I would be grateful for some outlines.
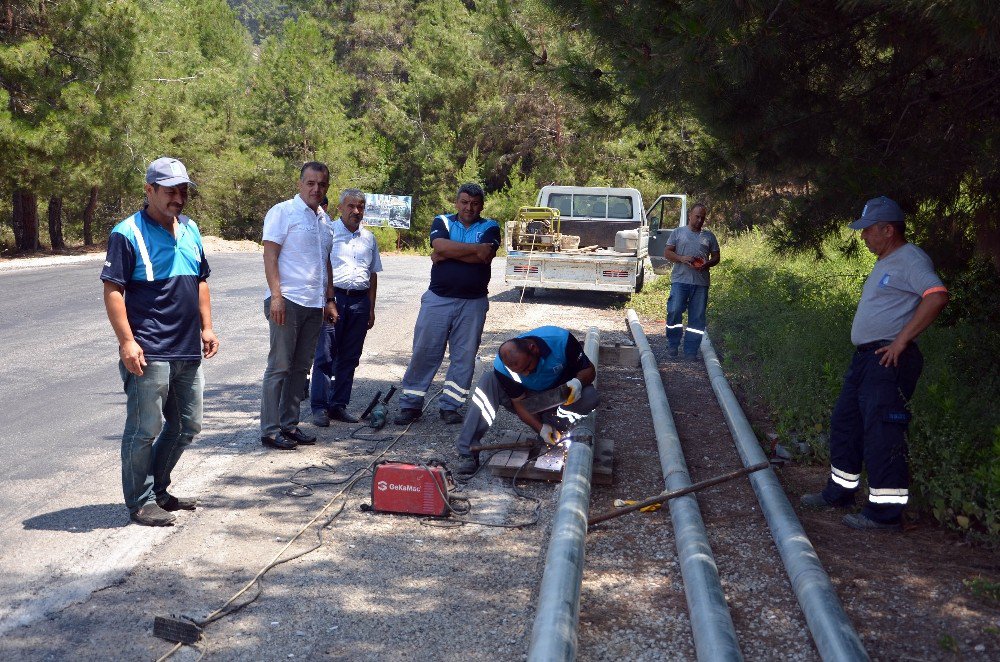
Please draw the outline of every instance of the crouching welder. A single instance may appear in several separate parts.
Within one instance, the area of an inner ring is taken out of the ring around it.
[[[478,454],[472,454],[471,446],[479,441],[494,423],[500,406],[512,411],[548,444],[555,444],[583,418],[596,408],[599,402],[599,395],[593,384],[596,374],[595,367],[586,355],[579,341],[567,330],[554,326],[543,326],[502,343],[492,369],[484,373],[474,390],[462,429],[456,443],[460,459],[457,472],[463,474],[474,473],[478,467]],[[536,413],[530,411],[525,402],[530,395],[564,385],[565,401],[549,409]]]

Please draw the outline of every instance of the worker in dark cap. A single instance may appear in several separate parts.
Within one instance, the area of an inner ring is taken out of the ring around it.
[[[831,473],[826,488],[820,493],[802,495],[802,505],[815,508],[852,508],[864,465],[868,473],[868,496],[861,513],[845,515],[844,524],[860,530],[901,530],[901,518],[908,500],[909,479],[906,434],[910,418],[909,406],[924,360],[914,340],[936,319],[948,302],[948,293],[926,253],[906,240],[904,215],[898,204],[884,196],[867,201],[861,216],[849,226],[861,232],[861,238],[878,259],[864,286],[852,326],[851,339],[856,348],[832,415],[830,439]]]

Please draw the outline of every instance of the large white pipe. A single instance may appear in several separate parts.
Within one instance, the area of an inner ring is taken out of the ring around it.
[[[552,526],[527,659],[532,662],[568,661],[575,660],[581,587],[585,555],[585,542],[589,508],[594,439],[596,427],[596,412],[592,412],[574,430],[562,476],[560,495]],[[599,344],[599,330],[591,326],[583,349],[594,365],[598,366]]]
[[[716,564],[708,540],[695,495],[691,494],[668,501],[697,657],[704,661],[729,660],[743,660],[735,629],[722,589]],[[635,311],[631,309],[626,313],[630,329],[639,350],[662,470],[667,490],[676,490],[692,485],[677,432],[661,379],[658,366]]]
[[[858,635],[846,614],[820,561],[773,470],[767,469],[750,474],[750,480],[767,521],[794,590],[821,658],[826,661],[847,661],[870,660]],[[729,385],[709,337],[706,333],[701,344],[701,349],[711,382],[744,465],[750,466],[767,460],[752,428]]]

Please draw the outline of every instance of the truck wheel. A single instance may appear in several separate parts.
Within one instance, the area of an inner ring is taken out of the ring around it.
[[[532,287],[525,287],[523,293],[523,298],[535,298],[536,294],[536,288]]]
[[[644,276],[645,270],[643,265],[638,274],[636,279],[635,290],[636,293],[640,293],[644,285]]]

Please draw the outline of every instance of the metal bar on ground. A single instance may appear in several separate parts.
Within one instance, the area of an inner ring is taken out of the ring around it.
[[[764,462],[744,468],[693,484],[688,487],[673,491],[665,491],[655,496],[638,501],[631,505],[591,517],[588,521],[589,526],[622,516],[642,509],[652,505],[658,505],[675,498],[726,482],[769,467],[769,462]]]
[[[857,633],[843,609],[832,584],[773,470],[765,470],[751,475],[750,479],[821,658],[825,661],[854,661],[870,659]],[[701,344],[701,349],[711,382],[744,464],[748,465],[766,461],[766,457],[752,428],[727,381],[711,341],[706,333]]]
[[[735,629],[724,595],[715,562],[695,496],[689,494],[669,501],[669,507],[691,623],[697,658],[702,661],[729,660],[743,660]],[[627,313],[628,324],[639,351],[654,427],[661,466],[667,490],[672,491],[690,487],[691,481],[676,428],[663,386],[657,363],[634,310],[629,309]]]
[[[570,661],[576,659],[577,631],[590,495],[594,437],[596,429],[596,410],[575,427],[563,471],[560,495],[552,526],[528,654],[529,662]],[[587,334],[584,351],[597,367],[599,352],[599,330],[591,326]]]

